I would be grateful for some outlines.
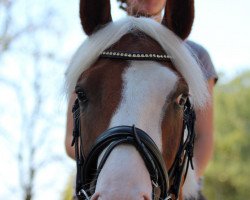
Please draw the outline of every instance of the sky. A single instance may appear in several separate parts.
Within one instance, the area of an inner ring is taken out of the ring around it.
[[[196,0],[196,15],[193,29],[192,33],[190,37],[193,40],[198,42],[204,46],[209,52],[211,56],[217,71],[222,72],[229,76],[237,74],[243,69],[250,69],[250,41],[249,37],[250,33],[250,11],[249,13],[250,5],[250,1],[246,0],[211,0],[207,1],[201,0]]]
[[[250,21],[250,0],[244,0],[196,0],[196,11],[193,29],[189,39],[194,41],[204,46],[208,51],[211,57],[217,72],[225,75],[219,79],[221,80],[227,80],[238,74],[245,69],[250,69]],[[52,0],[50,1],[57,5],[57,9],[64,17],[63,22],[58,23],[65,23],[64,37],[61,41],[59,54],[66,59],[66,63],[69,63],[70,58],[86,37],[81,29],[78,14],[78,1],[76,0],[67,1],[57,0]],[[112,0],[112,11],[113,19],[118,20],[126,15],[123,11],[119,10],[115,0]],[[1,160],[2,163],[10,163],[8,155],[2,155]],[[8,178],[9,173],[1,168],[4,165],[0,165],[0,171],[5,173],[4,175]],[[51,48],[53,41],[50,42],[50,46],[45,45],[46,42],[41,41],[45,46],[44,48]],[[49,176],[54,172],[53,170],[43,172]],[[57,139],[62,145],[64,137],[62,137]],[[10,96],[14,99],[16,95],[6,93],[6,95]],[[11,61],[11,65],[15,65],[15,61],[10,59]],[[60,131],[63,132],[64,125],[63,123]],[[65,153],[62,146],[61,151],[64,155]],[[21,24],[22,19],[21,16],[19,19]],[[61,120],[65,123],[65,118]],[[74,163],[72,161],[72,167],[74,167]],[[36,11],[30,10],[31,13]]]

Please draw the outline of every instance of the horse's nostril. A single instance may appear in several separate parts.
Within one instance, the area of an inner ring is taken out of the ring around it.
[[[95,193],[91,198],[91,200],[100,200],[100,198],[98,197],[100,197],[98,193]]]
[[[143,195],[143,196],[142,200],[150,200],[151,198],[147,195]]]

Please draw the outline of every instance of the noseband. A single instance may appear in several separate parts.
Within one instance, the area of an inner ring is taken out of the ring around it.
[[[77,171],[76,180],[76,195],[79,200],[89,200],[92,195],[94,194],[96,185],[97,179],[108,157],[114,148],[122,144],[128,144],[132,145],[137,149],[143,160],[149,172],[151,178],[153,191],[152,196],[152,200],[161,199],[178,199],[181,183],[184,175],[184,181],[190,164],[193,170],[193,165],[192,161],[195,135],[194,129],[195,113],[188,99],[184,107],[183,125],[182,136],[176,156],[171,168],[167,171],[165,162],[160,151],[154,142],[146,132],[134,126],[120,126],[114,127],[104,132],[97,138],[88,155],[84,158],[81,141],[79,100],[77,98],[72,110],[74,119],[73,139],[72,146],[75,146],[75,151]],[[98,165],[98,158],[103,151],[105,152]],[[101,56],[110,58],[110,54],[104,54]],[[119,55],[118,57],[111,57],[112,58],[127,59]],[[157,54],[155,58],[157,61]],[[161,55],[160,58],[162,60]]]

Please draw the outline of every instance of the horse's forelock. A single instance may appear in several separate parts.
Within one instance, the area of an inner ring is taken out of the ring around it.
[[[69,96],[73,91],[77,80],[80,74],[95,62],[103,51],[120,40],[122,36],[135,30],[138,30],[146,34],[155,40],[161,45],[165,52],[173,58],[172,61],[177,69],[187,82],[191,92],[193,103],[195,107],[201,107],[206,104],[208,97],[208,93],[205,79],[199,65],[196,60],[185,46],[184,42],[177,37],[169,30],[160,24],[148,18],[140,18],[128,17],[124,19],[110,24],[88,38],[80,47],[72,59],[66,74],[66,89]]]

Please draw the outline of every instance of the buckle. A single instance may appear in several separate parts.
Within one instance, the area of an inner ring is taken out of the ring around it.
[[[77,194],[77,198],[80,200],[90,200],[90,197],[89,197],[84,189],[80,189],[80,190]]]

